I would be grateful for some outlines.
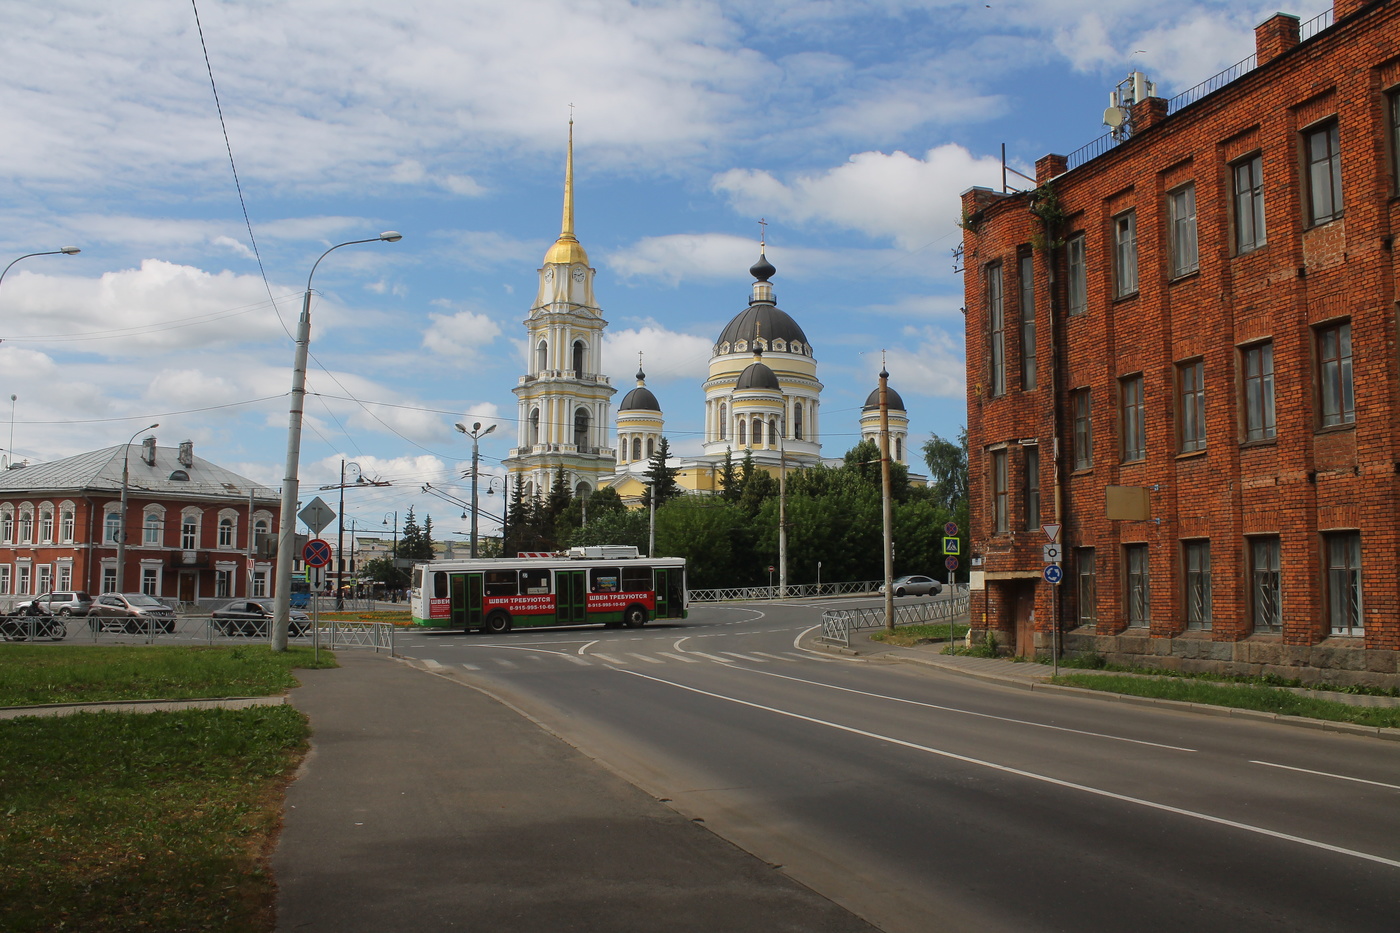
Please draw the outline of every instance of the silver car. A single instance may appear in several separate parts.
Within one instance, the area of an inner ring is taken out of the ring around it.
[[[124,632],[134,634],[152,631],[168,633],[174,632],[176,619],[175,611],[163,603],[143,593],[105,593],[98,596],[88,615],[88,623],[92,630]]]
[[[906,575],[894,579],[892,585],[893,595],[897,597],[908,595],[919,595],[936,596],[941,593],[942,584],[930,577],[921,575]],[[880,585],[879,592],[883,595],[885,591],[885,585]]]

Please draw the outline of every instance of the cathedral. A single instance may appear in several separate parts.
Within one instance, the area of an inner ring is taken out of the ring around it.
[[[574,232],[572,120],[566,162],[562,232],[543,258],[536,300],[524,324],[528,332],[526,371],[513,390],[518,400],[518,444],[504,461],[512,484],[522,484],[526,496],[546,494],[561,467],[575,495],[586,496],[600,486],[614,487],[625,501],[638,501],[644,495],[647,464],[665,433],[663,413],[639,363],[635,386],[619,402],[616,423],[616,448],[606,445],[613,387],[601,368],[605,323],[593,291],[595,271]],[[714,342],[704,390],[704,434],[700,456],[670,458],[679,485],[689,492],[716,493],[727,457],[737,466],[747,457],[769,473],[821,463],[821,390],[814,348],[796,320],[777,306],[773,281],[776,271],[760,242],[748,304],[731,319]],[[891,459],[907,465],[908,417],[899,394],[887,389]],[[859,421],[861,438],[879,441],[879,388],[865,401]]]

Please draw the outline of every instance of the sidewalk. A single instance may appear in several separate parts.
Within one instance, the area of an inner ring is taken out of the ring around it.
[[[284,828],[272,862],[278,885],[279,931],[415,933],[426,930],[585,931],[815,931],[873,931],[864,922],[646,795],[505,705],[471,688],[383,656],[341,651],[341,669],[298,671],[302,684],[289,699],[312,720],[312,750],[287,795]]]

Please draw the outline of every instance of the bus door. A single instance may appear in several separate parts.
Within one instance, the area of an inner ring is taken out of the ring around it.
[[[587,621],[587,586],[585,570],[563,570],[555,572],[556,590],[556,621],[560,624],[580,624]]]
[[[482,574],[478,573],[450,573],[451,626],[467,632],[482,626],[483,606],[483,597]]]
[[[680,568],[665,568],[657,567],[655,571],[655,618],[684,618],[684,570]]]

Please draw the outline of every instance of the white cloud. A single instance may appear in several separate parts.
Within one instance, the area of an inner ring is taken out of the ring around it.
[[[886,351],[886,366],[891,375],[891,384],[896,385],[901,394],[918,394],[955,400],[961,405],[966,393],[965,358],[962,333],[954,334],[936,327],[905,327],[902,332],[907,342],[900,347]],[[878,366],[878,357],[871,360]]]
[[[709,234],[675,234],[645,238],[603,257],[602,262],[624,279],[638,278],[649,279],[675,287],[686,281],[735,281],[741,279],[758,258],[757,245],[752,238],[713,233]],[[816,279],[842,278],[850,274],[865,275],[872,269],[882,269],[907,260],[908,254],[897,250],[831,249],[769,245],[765,254],[778,270],[778,275]],[[928,275],[931,270],[924,266],[904,264],[899,270],[901,274]]]
[[[703,380],[706,375],[713,345],[713,340],[700,336],[672,331],[655,324],[649,324],[641,327],[608,332],[605,339],[606,368],[612,375],[612,380],[621,396],[633,386],[638,352],[642,353],[641,365],[647,376],[648,384]]]
[[[499,325],[487,315],[466,311],[460,311],[450,315],[434,313],[428,315],[432,323],[425,331],[422,340],[422,347],[437,355],[454,358],[467,362],[482,358],[495,338],[501,335],[502,331]]]

